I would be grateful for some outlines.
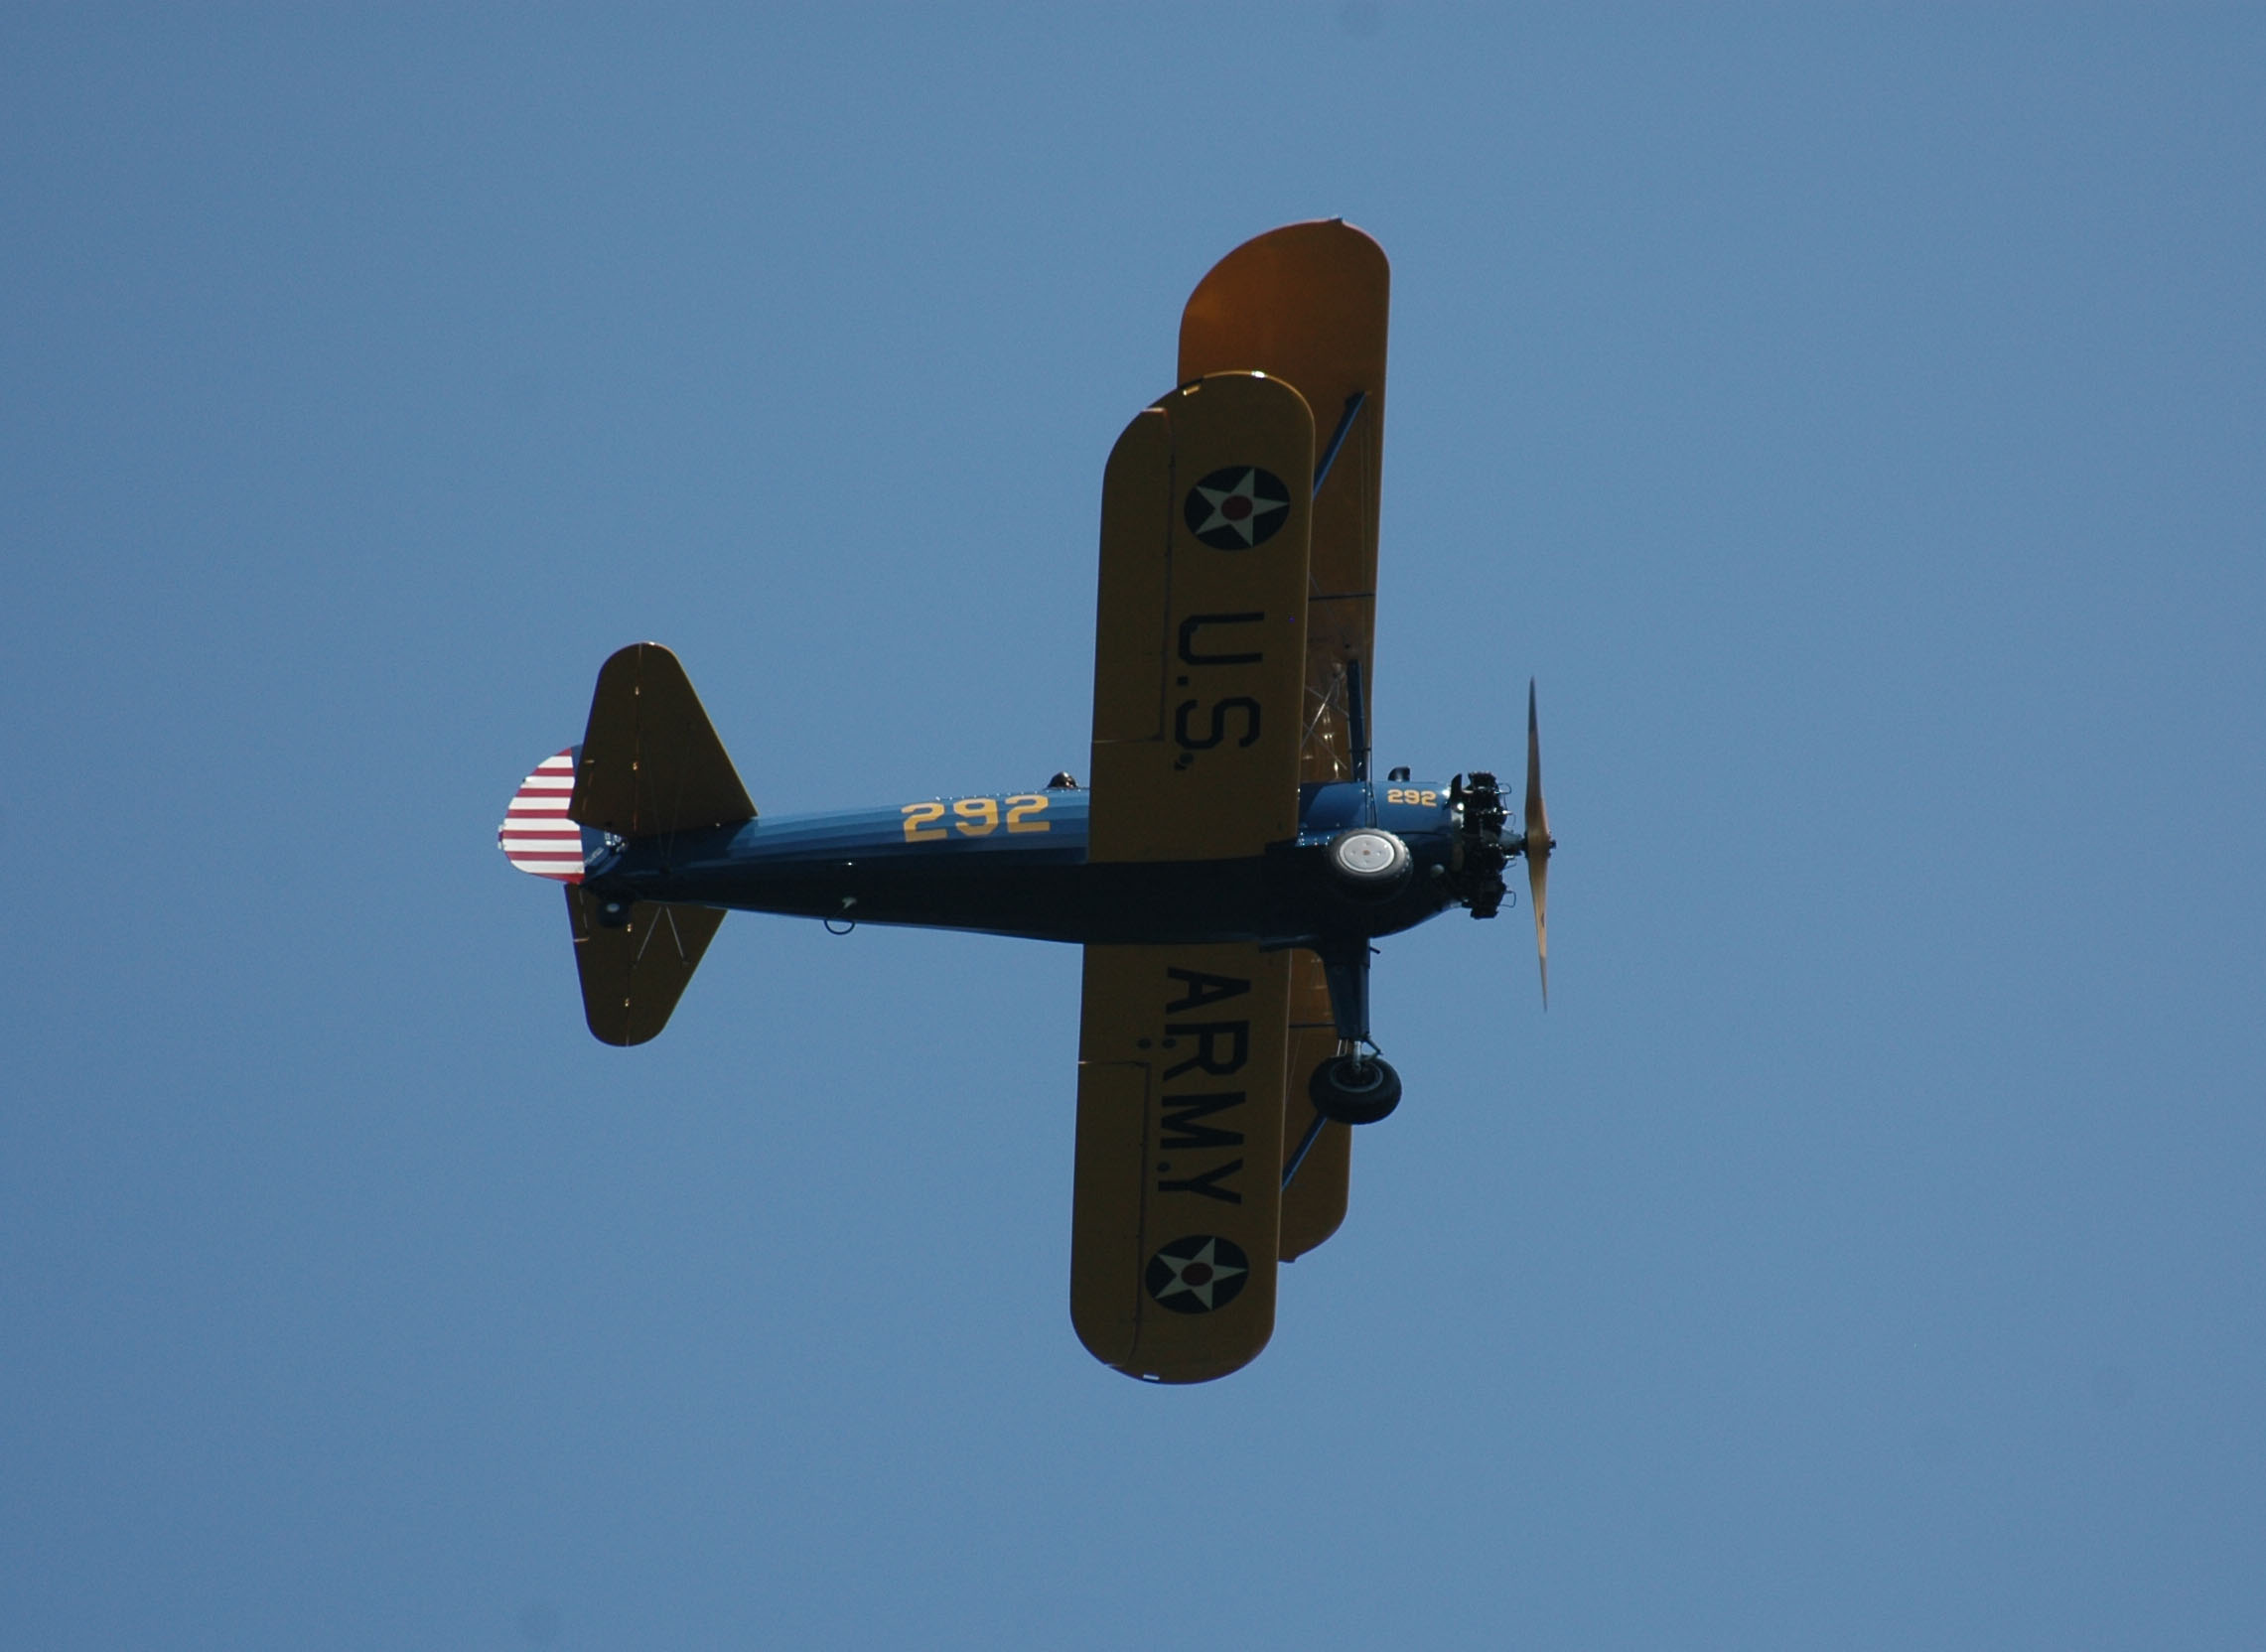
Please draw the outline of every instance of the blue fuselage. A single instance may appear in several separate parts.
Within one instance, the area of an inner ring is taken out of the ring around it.
[[[584,888],[602,898],[681,902],[825,919],[965,930],[1077,943],[1156,944],[1235,941],[1277,946],[1396,932],[1422,922],[1456,900],[1450,889],[1458,832],[1448,786],[1391,781],[1302,786],[1300,835],[1248,860],[1095,864],[1087,858],[1088,793],[1077,789],[995,793],[850,811],[761,817],[740,825],[622,844],[591,862]],[[1377,825],[1406,841],[1414,868],[1403,886],[1381,898],[1352,895],[1332,876],[1326,847],[1340,832],[1358,825]]]

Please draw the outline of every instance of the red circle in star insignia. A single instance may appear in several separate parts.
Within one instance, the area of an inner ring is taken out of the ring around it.
[[[1214,1235],[1191,1235],[1162,1246],[1151,1258],[1145,1276],[1146,1289],[1160,1306],[1177,1312],[1202,1314],[1225,1306],[1240,1293],[1249,1277],[1249,1258],[1241,1248],[1231,1241]]]
[[[1230,551],[1248,549],[1268,541],[1290,518],[1291,493],[1281,480],[1268,471],[1247,465],[1213,471],[1191,487],[1184,501],[1184,519],[1190,532],[1202,543],[1212,548]]]

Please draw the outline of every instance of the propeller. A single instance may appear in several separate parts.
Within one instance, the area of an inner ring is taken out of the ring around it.
[[[1536,685],[1530,677],[1528,694],[1526,790],[1522,834],[1506,832],[1507,812],[1496,776],[1484,770],[1456,776],[1449,795],[1461,837],[1448,876],[1447,892],[1466,906],[1474,918],[1493,918],[1507,895],[1503,874],[1509,857],[1526,857],[1544,1008],[1549,1003],[1546,917],[1547,862],[1557,843],[1549,830],[1541,783]]]
[[[1536,933],[1543,1004],[1547,1008],[1547,985],[1546,892],[1548,857],[1556,846],[1548,828],[1541,784],[1535,682],[1530,677],[1529,692],[1523,851],[1526,859]]]

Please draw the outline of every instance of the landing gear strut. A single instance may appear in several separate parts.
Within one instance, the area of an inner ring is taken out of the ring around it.
[[[1368,970],[1370,950],[1366,937],[1329,938],[1317,949],[1323,963],[1338,1039],[1338,1051],[1315,1068],[1307,1084],[1314,1115],[1284,1167],[1282,1185],[1287,1189],[1327,1124],[1362,1125],[1381,1121],[1398,1106],[1403,1089],[1398,1072],[1377,1053],[1368,1030]]]
[[[1309,1094],[1322,1118],[1352,1125],[1378,1122],[1390,1114],[1401,1099],[1401,1082],[1395,1070],[1376,1053],[1368,1023],[1369,944],[1364,936],[1327,941],[1320,949],[1339,1040],[1339,1053],[1316,1068],[1309,1083]]]

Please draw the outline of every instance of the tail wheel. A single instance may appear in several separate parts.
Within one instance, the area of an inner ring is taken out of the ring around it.
[[[1396,1070],[1379,1056],[1348,1054],[1334,1057],[1318,1066],[1310,1078],[1309,1093],[1317,1112],[1326,1119],[1349,1125],[1377,1123],[1392,1113],[1402,1098],[1402,1083]]]

